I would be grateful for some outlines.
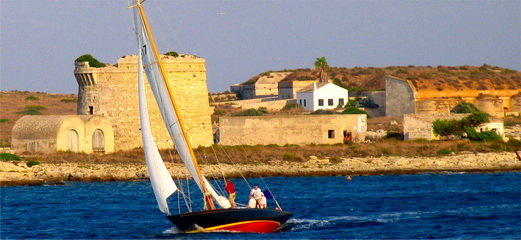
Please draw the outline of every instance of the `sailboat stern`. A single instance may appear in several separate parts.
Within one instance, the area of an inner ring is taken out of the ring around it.
[[[294,213],[279,210],[269,209],[254,209],[247,208],[243,209],[222,209],[188,213],[168,216],[166,217],[181,230],[188,233],[211,231],[249,232],[256,233],[270,233],[275,231],[291,217]]]

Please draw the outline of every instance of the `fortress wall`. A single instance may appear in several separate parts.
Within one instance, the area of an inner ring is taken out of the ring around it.
[[[219,120],[220,124],[219,131],[219,144],[226,145],[260,145],[275,144],[279,145],[294,144],[304,145],[305,144],[329,144],[342,143],[344,140],[344,131],[348,132],[352,134],[352,139],[361,139],[367,128],[366,115],[355,115],[345,114],[343,115],[312,115],[276,116],[238,117],[221,117]],[[333,131],[332,137],[329,131]]]
[[[405,114],[414,113],[415,111],[415,90],[413,85],[408,81],[391,77],[385,77],[386,91],[386,101],[385,108],[386,116],[395,117],[401,117]]]
[[[78,114],[87,115],[91,114],[104,116],[110,118],[114,131],[115,150],[125,150],[142,147],[139,119],[137,84],[137,56],[125,56],[118,60],[118,65],[101,68],[91,68],[76,62],[75,74],[79,84]],[[191,57],[187,58],[180,57],[176,58],[170,57],[164,57],[165,68],[171,89],[176,98],[177,103],[182,112],[181,116],[184,121],[186,129],[190,129],[190,139],[194,148],[201,145],[206,146],[213,144],[213,138],[211,129],[210,112],[206,82],[206,72],[203,59]],[[159,148],[169,148],[173,146],[148,83],[145,84],[152,131],[157,144]],[[92,74],[94,84],[87,84],[79,79],[78,75],[82,76]]]

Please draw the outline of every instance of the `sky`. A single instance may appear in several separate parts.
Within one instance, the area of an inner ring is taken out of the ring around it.
[[[521,0],[294,0],[147,0],[144,4],[160,53],[173,51],[195,55],[206,59],[207,81],[210,93],[229,90],[231,85],[243,82],[264,71],[303,68],[313,68],[316,58],[325,56],[330,67],[377,67],[414,65],[419,66],[436,66],[489,65],[521,70]],[[35,91],[53,93],[78,93],[78,86],[74,77],[74,60],[84,54],[90,54],[102,62],[114,64],[123,56],[137,54],[137,45],[134,33],[129,0],[0,0],[0,90]]]

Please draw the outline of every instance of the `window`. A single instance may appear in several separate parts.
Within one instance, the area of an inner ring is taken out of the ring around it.
[[[306,104],[306,99],[302,99],[304,100],[303,104],[304,103],[303,105],[305,108]]]
[[[93,106],[89,106],[89,115],[93,115],[94,109],[94,107]]]
[[[332,99],[328,99],[328,106],[334,106],[334,100]]]
[[[344,107],[345,103],[344,104],[344,99],[343,98],[339,98],[339,105],[340,107]]]
[[[324,106],[324,100],[322,99],[318,99],[318,106]]]
[[[302,99],[299,99],[299,104],[302,105]]]
[[[328,130],[328,138],[331,139],[335,138],[335,131],[333,130]]]

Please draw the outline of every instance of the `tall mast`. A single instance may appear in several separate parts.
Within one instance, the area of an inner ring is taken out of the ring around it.
[[[156,62],[159,68],[167,89],[171,101],[179,124],[181,129],[182,134],[187,145],[200,182],[202,187],[204,198],[207,206],[211,209],[215,209],[211,196],[206,186],[205,182],[201,173],[199,165],[191,144],[186,132],[183,122],[178,110],[179,109],[177,105],[171,90],[170,86],[167,81],[167,79],[162,62],[160,61],[160,57],[151,31],[149,27],[147,19],[143,8],[140,1],[136,0],[136,7],[138,7],[141,16],[143,21],[144,26],[149,37],[152,49],[155,56]]]

